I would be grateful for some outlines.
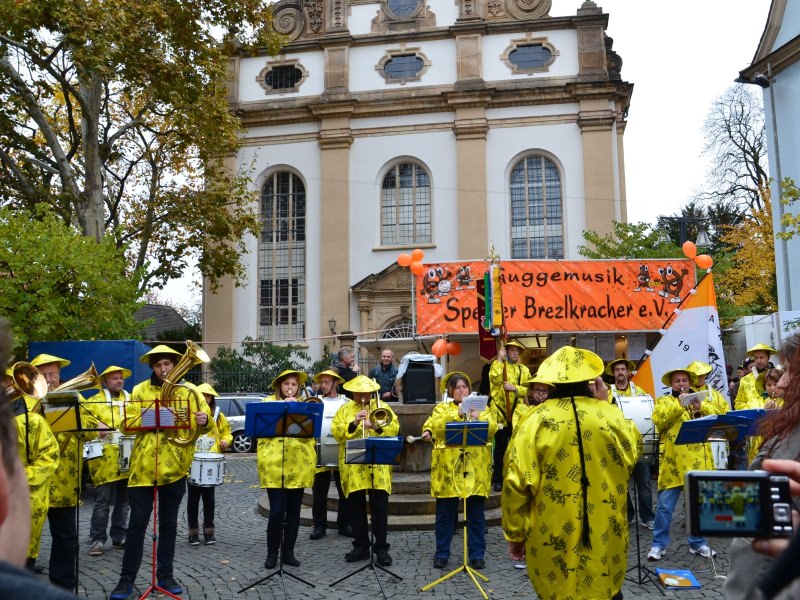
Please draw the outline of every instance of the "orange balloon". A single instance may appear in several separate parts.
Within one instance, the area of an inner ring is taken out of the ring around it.
[[[703,254],[695,257],[695,262],[698,267],[702,269],[710,269],[713,265],[713,258],[709,255]]]
[[[437,357],[442,357],[446,352],[446,343],[444,339],[439,339],[434,342],[432,346],[432,350],[433,354]]]
[[[697,248],[695,243],[691,241],[687,241],[682,245],[682,249],[686,257],[691,258],[695,258],[697,255]]]
[[[402,267],[409,267],[412,262],[412,256],[408,254],[402,253],[397,256],[397,263]]]
[[[424,266],[421,262],[415,261],[410,264],[410,269],[413,273],[417,275],[421,275],[424,271]]]
[[[421,262],[423,260],[424,256],[424,252],[420,249],[414,249],[411,254],[412,260],[417,262]]]
[[[462,350],[461,344],[457,342],[448,342],[446,347],[449,354],[453,356],[456,356],[460,354]]]

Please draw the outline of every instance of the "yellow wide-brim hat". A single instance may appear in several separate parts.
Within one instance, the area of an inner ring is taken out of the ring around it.
[[[59,368],[64,368],[71,364],[70,360],[65,359],[52,355],[43,353],[38,355],[32,359],[31,358],[30,364],[37,367],[40,366],[53,363],[58,363]]]
[[[337,380],[340,384],[344,382],[344,379],[335,371],[331,369],[327,369],[314,375],[313,380],[315,383],[320,384],[322,376],[329,376]]]
[[[774,354],[778,352],[777,350],[763,343],[759,343],[754,346],[748,350],[747,349],[746,356],[752,356],[754,352],[759,351],[764,351],[770,354]]]
[[[613,369],[616,364],[621,363],[625,363],[629,372],[632,373],[636,368],[636,364],[632,361],[622,358],[618,358],[620,359],[615,359],[607,363],[605,367],[604,372],[606,375],[613,376]]]
[[[524,353],[527,349],[522,343],[516,340],[510,340],[504,343],[504,347],[515,347],[519,348]]]
[[[673,369],[668,371],[663,374],[661,380],[664,385],[670,387],[672,386],[671,379],[672,375],[679,372],[687,373],[691,385],[696,385],[696,378],[695,374],[690,371],[686,368],[679,368],[677,369]]]
[[[603,373],[604,365],[602,360],[597,354],[585,349],[575,348],[571,346],[564,346],[543,361],[537,372],[537,377],[544,383],[553,385],[584,382],[593,380]]]
[[[182,354],[181,353],[166,345],[160,344],[162,345],[158,345],[144,354],[139,358],[139,361],[146,364],[150,365],[150,357],[160,354],[174,355],[181,358]]]
[[[210,384],[206,383],[201,384],[196,387],[198,391],[204,394],[211,395],[217,397],[220,395]]]
[[[380,390],[380,385],[376,381],[364,375],[359,375],[354,378],[346,382],[343,386],[344,390],[356,393],[370,393]]]
[[[696,382],[697,378],[704,375],[707,375],[712,372],[713,368],[707,363],[700,361],[693,361],[684,369],[690,374],[690,378],[693,375]]]
[[[272,389],[276,391],[282,380],[289,376],[294,375],[296,376],[298,380],[299,386],[303,386],[308,378],[307,373],[295,370],[285,370],[282,372],[272,380],[271,385]]]
[[[105,376],[118,371],[122,372],[123,379],[129,378],[133,374],[130,370],[116,365],[112,365],[108,367],[98,376],[103,379]]]
[[[470,377],[466,373],[459,371],[453,371],[448,373],[441,379],[440,386],[440,391],[443,395],[447,389],[447,385],[451,377],[456,375],[460,375],[466,378],[468,386],[471,391],[472,383]]]
[[[556,387],[553,384],[540,378],[537,372],[537,375],[531,378],[527,382],[528,388],[534,384],[538,384],[545,385],[553,389]]]

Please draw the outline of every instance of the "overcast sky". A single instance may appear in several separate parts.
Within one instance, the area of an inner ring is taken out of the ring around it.
[[[723,94],[742,70],[751,63],[766,22],[770,1],[766,0],[677,0],[659,3],[643,0],[594,0],[610,16],[607,32],[614,40],[614,49],[623,59],[622,79],[635,84],[624,138],[628,221],[653,223],[658,215],[675,214],[703,184],[706,171],[706,158],[702,156],[704,145],[703,124],[714,100]],[[564,14],[570,0],[555,0],[551,15]]]

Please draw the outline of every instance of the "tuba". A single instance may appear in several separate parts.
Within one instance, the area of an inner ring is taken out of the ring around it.
[[[37,367],[27,362],[20,361],[14,364],[11,368],[11,380],[7,389],[7,401],[15,401],[24,395],[37,400],[41,400],[47,394],[48,388],[46,380]]]
[[[209,356],[199,345],[190,340],[186,340],[187,349],[167,376],[162,385],[161,402],[165,407],[178,402],[177,389],[184,388],[190,391],[190,396],[187,401],[187,408],[176,411],[178,418],[191,424],[191,413],[199,411],[200,401],[199,394],[193,387],[179,382],[193,367],[210,362]],[[187,431],[183,429],[171,429],[166,432],[167,439],[175,445],[183,447],[194,445],[199,435],[199,428],[192,428]]]

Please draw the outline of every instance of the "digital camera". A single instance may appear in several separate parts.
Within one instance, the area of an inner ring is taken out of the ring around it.
[[[764,471],[691,471],[686,474],[685,483],[686,513],[690,534],[694,536],[723,537],[788,537],[792,535],[792,507],[790,495],[789,477]]]

